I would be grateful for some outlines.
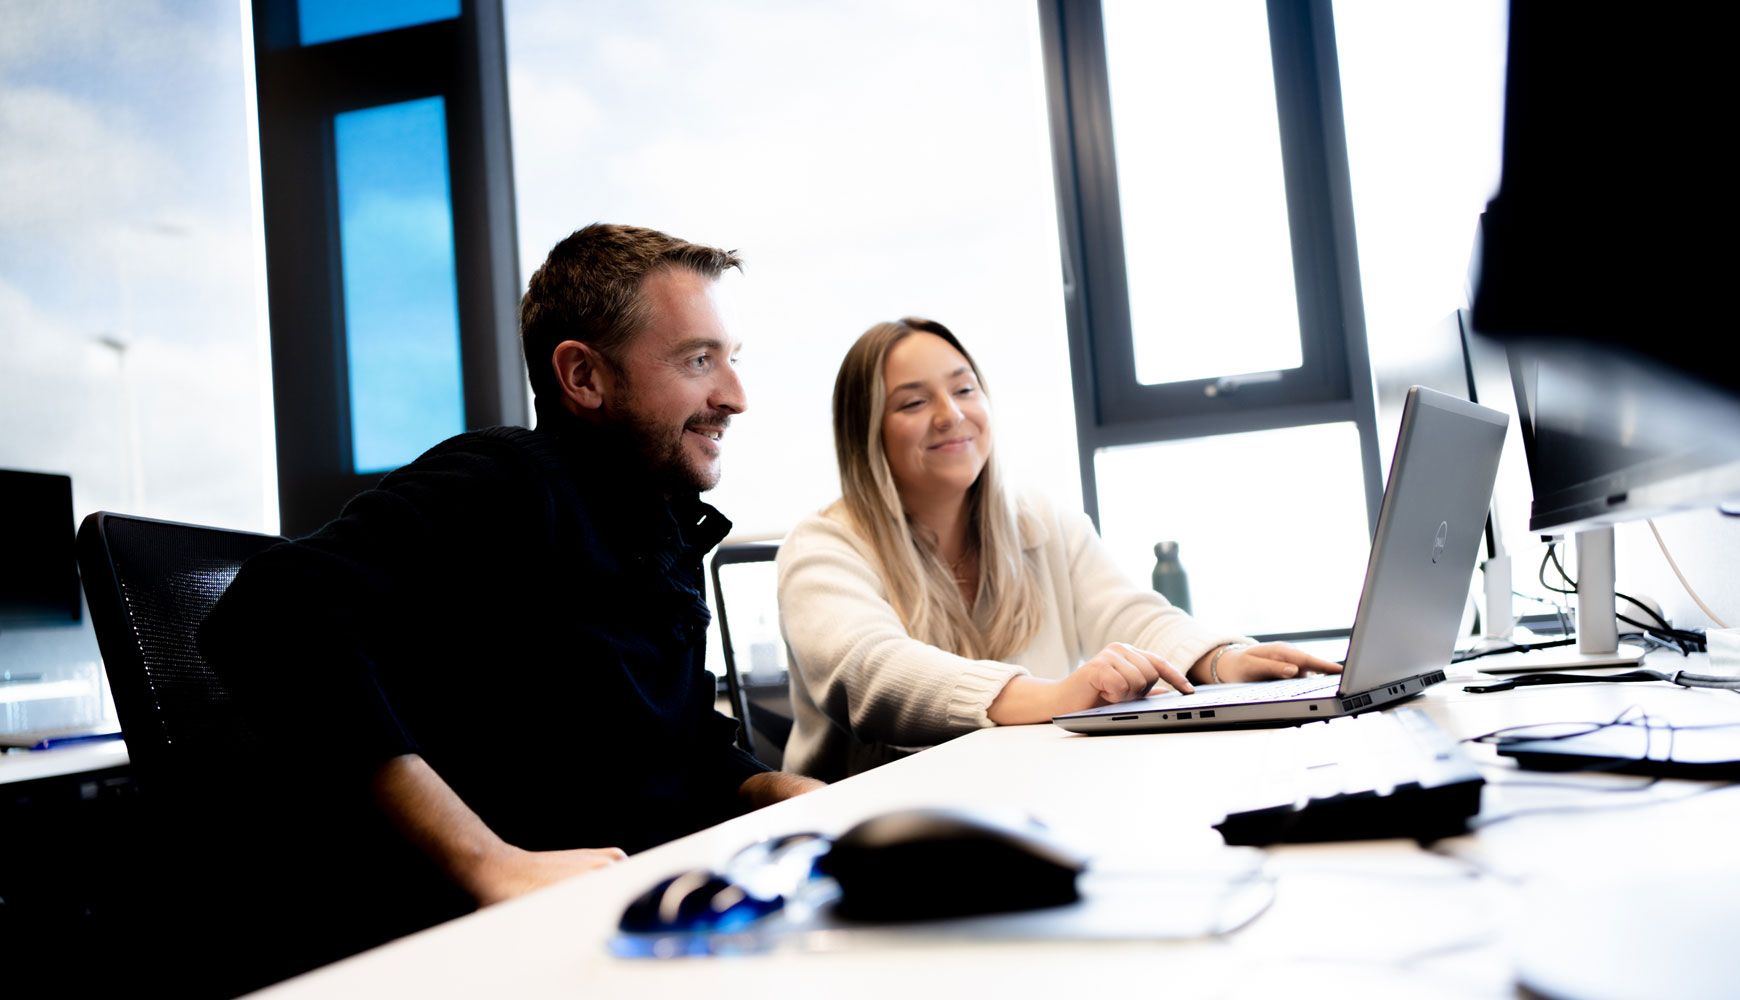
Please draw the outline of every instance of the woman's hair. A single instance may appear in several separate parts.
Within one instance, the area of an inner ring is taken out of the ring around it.
[[[1026,648],[1040,629],[1038,569],[1022,549],[1018,510],[998,475],[994,443],[979,477],[969,490],[969,541],[979,552],[977,617],[968,606],[930,531],[910,520],[902,508],[881,435],[886,401],[885,362],[894,345],[913,333],[931,333],[945,340],[966,359],[984,393],[984,380],[975,362],[953,333],[939,323],[914,317],[873,325],[852,345],[841,365],[834,391],[834,434],[844,508],[871,545],[894,608],[912,637],[970,659],[1003,659]]]

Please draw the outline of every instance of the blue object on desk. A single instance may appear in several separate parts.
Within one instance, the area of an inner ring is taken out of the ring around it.
[[[26,747],[32,751],[47,750],[85,743],[109,741],[121,739],[123,735],[119,730],[111,732],[75,734],[41,739]]]

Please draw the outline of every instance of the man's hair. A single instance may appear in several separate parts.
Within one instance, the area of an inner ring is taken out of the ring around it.
[[[648,274],[665,267],[683,267],[711,279],[742,263],[736,253],[685,241],[651,229],[594,222],[560,241],[533,275],[520,305],[520,328],[523,351],[532,388],[538,399],[555,399],[560,395],[551,361],[555,346],[568,339],[587,343],[602,354],[608,362],[620,366],[622,351],[648,318],[640,287]]]

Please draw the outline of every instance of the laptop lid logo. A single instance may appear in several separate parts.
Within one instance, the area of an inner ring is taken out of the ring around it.
[[[1448,534],[1448,525],[1446,521],[1441,523],[1437,530],[1432,551],[1431,563],[1436,564],[1443,553],[1446,545]]]

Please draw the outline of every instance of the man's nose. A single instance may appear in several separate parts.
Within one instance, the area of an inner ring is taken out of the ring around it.
[[[725,410],[734,413],[743,413],[747,406],[746,393],[734,364],[729,363],[722,368],[722,375],[716,384],[708,404],[715,409]]]

